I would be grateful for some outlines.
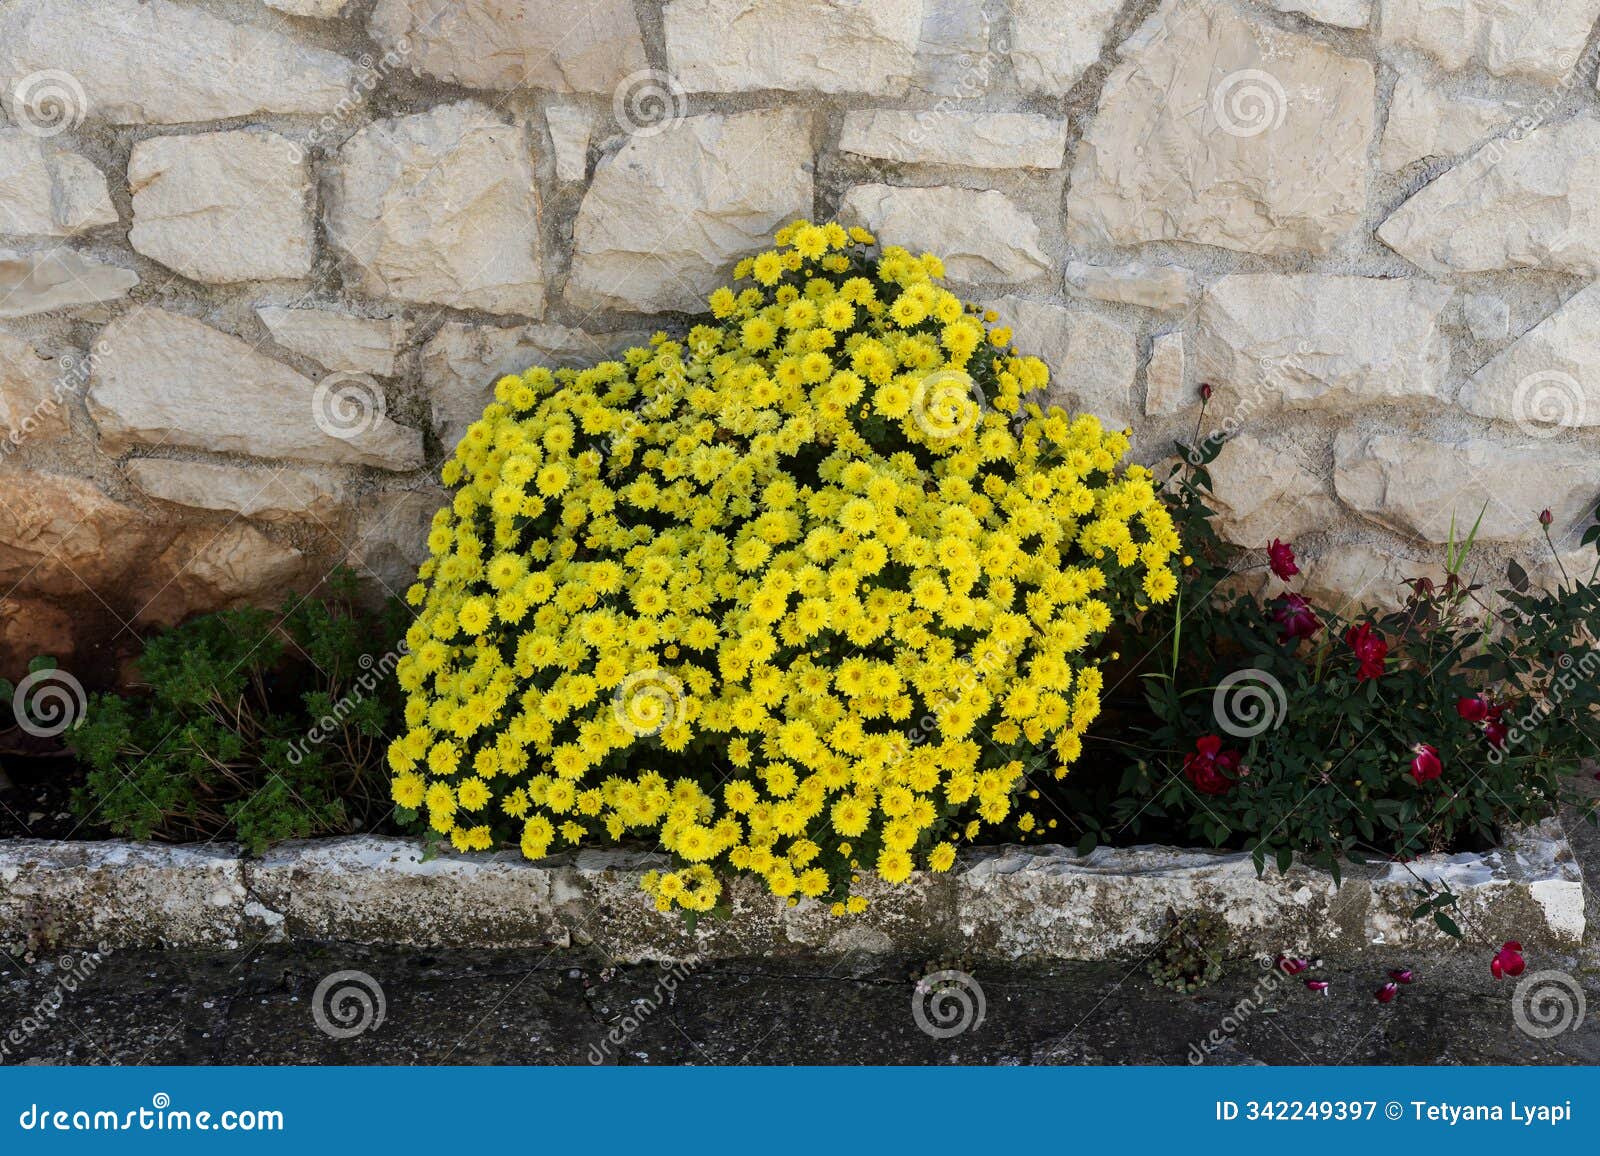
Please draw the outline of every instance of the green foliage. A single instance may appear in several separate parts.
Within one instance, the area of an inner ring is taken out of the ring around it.
[[[1157,985],[1186,995],[1217,980],[1223,974],[1223,962],[1229,946],[1230,934],[1226,921],[1220,916],[1205,911],[1180,916],[1170,908],[1167,914],[1168,926],[1160,946],[1147,965],[1148,972]]]
[[[392,676],[408,615],[393,601],[379,615],[364,615],[353,606],[354,576],[339,571],[316,598],[293,597],[276,613],[255,608],[208,614],[149,639],[137,666],[148,693],[93,696],[82,724],[64,737],[86,768],[86,782],[74,801],[80,813],[104,823],[116,834],[141,839],[192,840],[237,839],[256,852],[275,841],[367,829],[388,814],[384,752],[388,740],[401,730],[399,693]]]

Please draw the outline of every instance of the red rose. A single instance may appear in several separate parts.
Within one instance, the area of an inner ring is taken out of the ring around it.
[[[1507,708],[1505,704],[1492,704],[1482,695],[1457,699],[1457,714],[1466,721],[1483,724],[1482,731],[1492,747],[1500,748],[1506,744],[1510,729],[1502,720],[1502,716]]]
[[[1410,764],[1410,773],[1418,784],[1439,778],[1442,773],[1442,764],[1436,748],[1429,744],[1419,743],[1414,747],[1415,755]]]
[[[1196,740],[1196,750],[1185,755],[1183,766],[1185,775],[1196,790],[1209,795],[1224,795],[1232,789],[1239,774],[1239,752],[1230,750],[1222,751],[1220,737],[1213,735],[1205,735]]]
[[[1521,953],[1521,944],[1516,941],[1507,941],[1492,959],[1490,967],[1492,975],[1497,979],[1508,976],[1513,978],[1521,975],[1525,969],[1525,961]]]
[[[1280,642],[1288,643],[1294,640],[1314,638],[1320,628],[1320,623],[1308,602],[1299,595],[1290,593],[1275,601],[1271,618],[1281,627]]]
[[[1365,681],[1383,676],[1388,643],[1366,622],[1347,631],[1345,640],[1359,659],[1358,680]]]
[[[1267,548],[1270,568],[1276,576],[1285,581],[1300,573],[1292,547],[1288,544],[1283,543],[1275,538]]]
[[[1399,991],[1398,983],[1391,981],[1382,985],[1375,993],[1375,998],[1381,1003],[1389,1003],[1394,1000]]]

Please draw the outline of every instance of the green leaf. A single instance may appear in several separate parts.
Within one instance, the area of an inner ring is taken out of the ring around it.
[[[58,668],[58,662],[53,656],[45,655],[39,655],[30,660],[27,667],[28,672],[32,674],[48,670],[54,670]]]
[[[1507,563],[1507,579],[1513,589],[1520,593],[1526,593],[1529,588],[1529,577],[1526,571],[1514,558]]]
[[[1434,914],[1434,920],[1439,929],[1449,936],[1462,941],[1464,937],[1458,925],[1450,918],[1441,911]]]

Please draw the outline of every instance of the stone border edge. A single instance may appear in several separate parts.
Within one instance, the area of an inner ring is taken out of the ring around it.
[[[0,948],[43,952],[66,947],[239,949],[292,940],[423,947],[581,948],[615,963],[866,953],[1041,961],[1122,959],[1150,951],[1164,937],[1168,910],[1218,912],[1231,928],[1233,952],[1337,951],[1369,945],[1439,947],[1454,943],[1428,920],[1411,919],[1421,879],[1448,883],[1461,898],[1455,914],[1469,944],[1486,947],[1511,938],[1557,950],[1580,946],[1585,929],[1582,873],[1557,819],[1509,833],[1503,845],[1487,852],[1428,856],[1406,865],[1349,866],[1338,888],[1329,873],[1299,865],[1258,878],[1248,855],[1161,847],[1099,848],[1083,857],[1060,845],[973,849],[948,874],[919,873],[902,886],[870,885],[871,908],[863,917],[834,918],[817,900],[790,905],[744,879],[728,887],[733,918],[702,917],[691,932],[682,915],[657,913],[637,879],[664,857],[629,851],[577,851],[530,864],[512,853],[424,858],[418,841],[361,835],[284,844],[255,859],[231,845],[177,846],[123,842],[0,841]]]

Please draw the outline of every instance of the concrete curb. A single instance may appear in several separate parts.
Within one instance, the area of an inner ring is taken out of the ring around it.
[[[1453,943],[1429,922],[1410,918],[1419,884],[1403,866],[1350,867],[1339,889],[1327,873],[1299,866],[1258,879],[1248,856],[1158,847],[1101,848],[1082,858],[1057,845],[973,850],[947,874],[920,873],[901,887],[873,886],[867,915],[839,920],[814,900],[790,907],[747,879],[730,887],[733,919],[703,918],[691,933],[680,916],[656,913],[637,878],[664,857],[623,851],[583,851],[530,864],[513,853],[423,859],[418,842],[361,836],[282,845],[260,858],[245,858],[237,847],[34,841],[0,841],[0,946],[238,948],[266,942],[329,941],[424,947],[586,947],[617,963],[862,952],[1020,960],[1101,960],[1137,955],[1162,939],[1168,910],[1219,912],[1232,928],[1235,951],[1334,951],[1371,945],[1437,947]],[[1486,853],[1425,857],[1409,865],[1422,878],[1448,883],[1461,898],[1455,915],[1470,944],[1486,947],[1511,938],[1554,950],[1580,947],[1585,929],[1582,875],[1557,819],[1510,834],[1504,846]]]

